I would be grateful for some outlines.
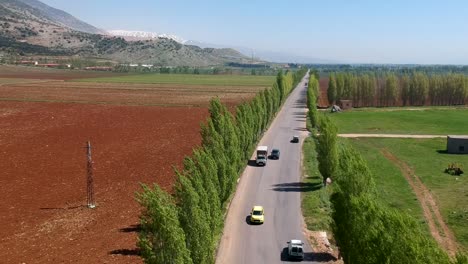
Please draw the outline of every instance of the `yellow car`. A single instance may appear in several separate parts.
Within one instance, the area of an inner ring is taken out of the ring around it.
[[[264,210],[262,206],[254,206],[250,214],[250,221],[251,223],[255,223],[262,224],[264,221]]]

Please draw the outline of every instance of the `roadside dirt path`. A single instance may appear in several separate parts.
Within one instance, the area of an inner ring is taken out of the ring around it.
[[[382,154],[390,161],[399,167],[399,168],[410,185],[418,200],[423,210],[424,216],[428,224],[431,233],[434,238],[439,244],[443,248],[447,251],[449,255],[453,256],[456,254],[458,246],[455,237],[444,221],[437,204],[431,193],[414,172],[408,164],[398,158],[386,149],[381,149]]]
[[[339,137],[350,138],[368,137],[379,138],[445,138],[448,136],[446,135],[418,135],[398,134],[338,134]]]

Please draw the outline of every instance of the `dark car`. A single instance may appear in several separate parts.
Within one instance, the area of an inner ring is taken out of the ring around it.
[[[297,136],[293,136],[293,137],[291,141],[293,143],[298,143],[299,141],[299,137]]]
[[[271,159],[279,159],[280,157],[280,150],[278,149],[273,149],[270,156]]]

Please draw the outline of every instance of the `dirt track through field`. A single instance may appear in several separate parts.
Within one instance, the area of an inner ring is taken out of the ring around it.
[[[452,256],[456,254],[458,246],[455,237],[444,221],[437,204],[429,189],[425,186],[421,180],[414,172],[408,164],[398,158],[386,149],[381,149],[381,153],[390,161],[399,167],[403,175],[410,185],[418,200],[423,210],[424,216],[428,224],[431,233],[434,238],[439,244],[443,248]]]

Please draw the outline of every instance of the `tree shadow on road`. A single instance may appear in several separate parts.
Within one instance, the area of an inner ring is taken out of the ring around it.
[[[272,186],[275,187],[271,190],[282,192],[309,192],[318,190],[322,188],[324,184],[320,183],[316,183],[296,182],[292,182],[290,183],[286,183],[276,184]]]
[[[280,256],[281,261],[288,262],[297,262],[306,261],[325,262],[334,261],[338,260],[331,254],[327,253],[322,253],[304,252],[304,259],[302,260],[294,259],[290,259],[288,256],[288,247],[286,247],[281,251]]]
[[[249,160],[247,165],[251,167],[257,167],[256,160]]]

